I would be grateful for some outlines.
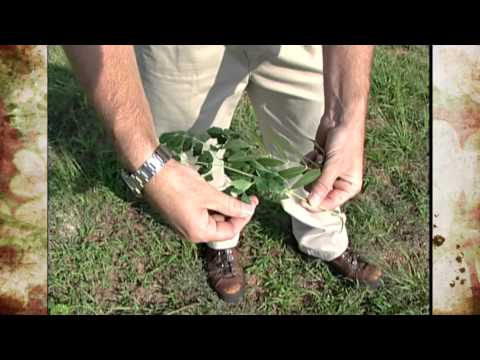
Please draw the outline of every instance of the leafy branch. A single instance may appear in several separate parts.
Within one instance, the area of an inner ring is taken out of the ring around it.
[[[291,196],[303,201],[307,200],[295,191],[311,184],[319,178],[321,174],[318,164],[305,159],[297,149],[293,153],[299,155],[299,162],[294,162],[272,156],[263,156],[260,147],[248,143],[241,139],[240,135],[229,129],[214,127],[209,129],[203,134],[196,136],[184,131],[180,131],[165,133],[160,137],[160,143],[166,146],[172,153],[174,158],[179,161],[189,159],[189,163],[195,166],[206,181],[213,181],[213,167],[222,166],[225,174],[231,180],[223,191],[248,203],[250,202],[249,196],[254,194],[278,202]],[[293,146],[285,139],[275,139],[275,146],[281,154],[292,153]]]

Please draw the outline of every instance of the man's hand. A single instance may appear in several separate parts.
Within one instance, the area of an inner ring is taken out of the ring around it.
[[[365,125],[370,84],[370,75],[374,46],[337,46],[324,46],[323,54],[324,66],[325,112],[322,118],[316,137],[317,144],[325,150],[325,159],[322,175],[313,186],[308,199],[310,209],[335,209],[360,192],[362,186]],[[306,156],[314,161],[318,162],[318,153],[312,152]]]
[[[160,211],[181,234],[189,240],[195,243],[230,240],[236,236],[250,220],[259,202],[256,197],[251,197],[251,206],[219,191],[209,184],[192,168],[183,165],[171,159],[166,165],[146,186],[144,192],[145,198],[156,210]]]
[[[141,82],[133,47],[129,45],[69,45],[64,48],[81,83],[92,101],[113,141],[115,147],[125,169],[131,171],[135,171],[158,146],[158,137],[155,131],[152,115]],[[257,198],[252,198],[253,205],[245,204],[220,192],[210,185],[194,170],[171,160],[145,187],[145,197],[155,209],[159,210],[182,235],[194,242],[203,242],[227,240],[234,238],[249,221],[258,203]]]
[[[324,160],[324,164],[321,177],[316,181],[312,188],[308,201],[312,209],[334,209],[340,206],[360,192],[362,186],[363,172],[363,158],[364,148],[363,141],[364,137],[363,130],[354,127],[342,126],[325,129],[320,126],[317,137],[317,141],[322,148],[325,149],[325,158],[315,150],[307,155],[310,160],[317,162]]]

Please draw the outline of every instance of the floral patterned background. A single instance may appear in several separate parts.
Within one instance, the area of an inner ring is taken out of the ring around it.
[[[479,279],[480,265],[480,142],[480,46],[433,46],[433,216],[433,314],[467,314],[480,313],[480,284]]]
[[[47,314],[47,92],[46,45],[0,45],[0,314]]]

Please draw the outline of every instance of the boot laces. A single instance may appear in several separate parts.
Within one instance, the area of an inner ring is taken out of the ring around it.
[[[353,269],[355,273],[358,269],[358,259],[351,249],[346,249],[348,250],[344,252],[343,256],[347,262],[348,262],[352,265],[352,269]]]
[[[232,249],[227,249],[223,250],[219,250],[217,253],[217,260],[216,262],[218,267],[218,271],[222,273],[223,275],[228,276],[232,276],[232,277],[236,275],[234,263],[235,260]]]

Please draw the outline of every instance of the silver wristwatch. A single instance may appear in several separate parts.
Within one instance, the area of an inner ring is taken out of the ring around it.
[[[128,173],[123,168],[121,171],[121,177],[128,187],[137,197],[141,197],[143,190],[145,186],[165,165],[172,157],[170,153],[164,148],[160,145],[148,159],[144,163],[139,169],[132,173]]]

